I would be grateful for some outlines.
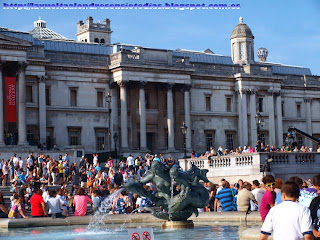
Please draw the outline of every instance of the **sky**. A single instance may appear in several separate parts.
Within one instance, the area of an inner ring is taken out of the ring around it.
[[[320,0],[314,0],[230,0],[153,0],[149,1],[143,0],[1,0],[0,17],[0,27],[24,31],[31,31],[34,27],[33,23],[40,17],[47,22],[48,28],[70,39],[75,39],[77,24],[79,20],[85,21],[88,16],[92,16],[95,22],[102,22],[106,18],[110,18],[112,31],[111,42],[116,43],[120,42],[148,47],[173,50],[178,49],[185,49],[202,51],[208,48],[217,54],[231,56],[231,49],[230,38],[233,28],[239,23],[239,17],[243,16],[243,21],[250,27],[255,38],[254,43],[255,53],[259,47],[267,48],[269,53],[268,62],[280,63],[288,65],[301,66],[310,68],[313,75],[320,75]],[[142,9],[122,10],[45,10],[3,10],[3,3],[29,3],[54,3],[58,2],[65,3],[139,3],[171,3],[240,4],[240,9],[194,10],[146,10]]]

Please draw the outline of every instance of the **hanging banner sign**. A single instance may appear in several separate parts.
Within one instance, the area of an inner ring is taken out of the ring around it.
[[[16,113],[16,78],[14,77],[5,77],[5,83],[6,101],[6,116],[5,121],[8,122],[17,122]]]

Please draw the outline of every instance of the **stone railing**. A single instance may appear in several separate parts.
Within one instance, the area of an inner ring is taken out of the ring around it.
[[[184,170],[188,170],[193,164],[202,169],[208,169],[209,171],[207,175],[211,180],[218,180],[225,177],[231,181],[236,181],[240,178],[251,181],[256,179],[260,180],[263,176],[262,167],[266,162],[266,160],[269,160],[271,169],[271,174],[284,180],[286,180],[291,176],[296,175],[306,179],[311,178],[315,175],[320,173],[320,153],[254,153],[250,154],[232,155],[211,157],[210,159],[206,158],[180,159],[180,165]]]

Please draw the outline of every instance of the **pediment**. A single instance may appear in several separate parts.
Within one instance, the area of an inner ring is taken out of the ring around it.
[[[22,39],[9,36],[0,33],[0,47],[1,49],[1,45],[12,46],[28,47],[32,46],[32,42],[28,41]]]

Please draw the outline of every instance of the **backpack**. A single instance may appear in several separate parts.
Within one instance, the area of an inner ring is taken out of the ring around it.
[[[126,205],[124,200],[120,198],[117,200],[117,202],[115,206],[115,212],[119,214],[124,214],[125,212],[125,205]]]

